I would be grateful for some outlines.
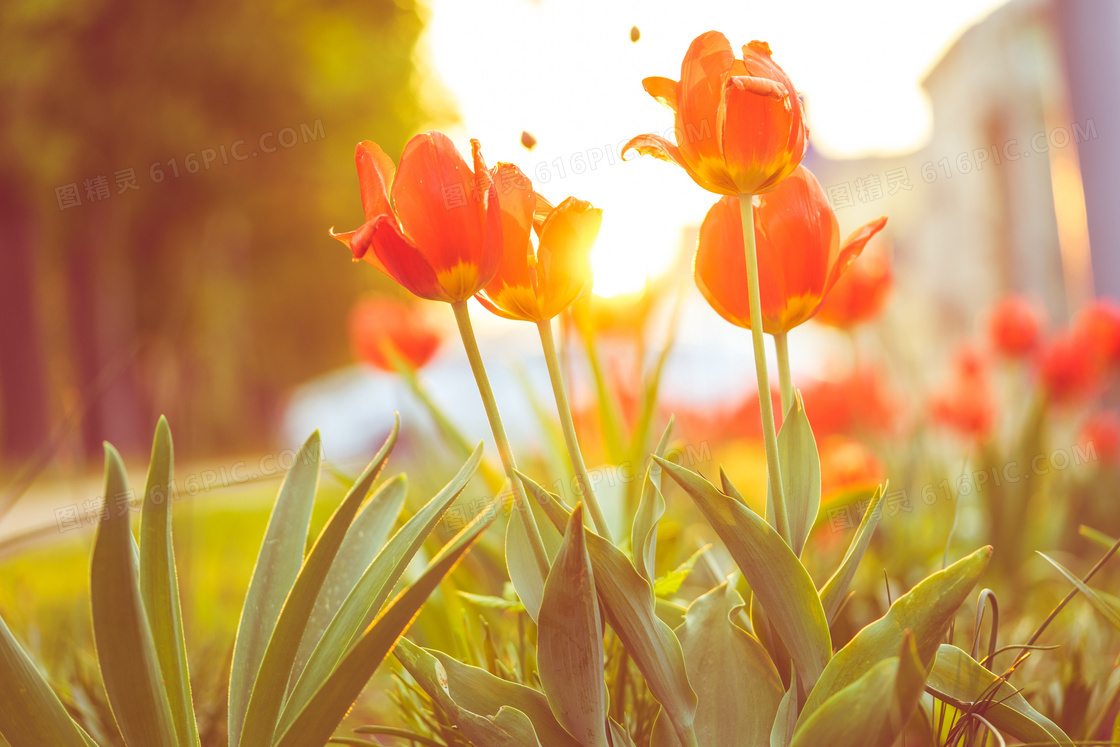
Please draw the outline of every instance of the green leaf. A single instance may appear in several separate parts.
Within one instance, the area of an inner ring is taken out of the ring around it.
[[[147,614],[179,744],[184,746],[200,744],[192,698],[186,647],[184,637],[170,514],[171,486],[173,482],[173,448],[170,430],[165,417],[161,416],[157,424],[145,489],[141,524],[139,577],[141,594]]]
[[[346,715],[380,664],[404,634],[427,599],[493,521],[498,507],[491,505],[442,548],[423,573],[393,600],[371,624],[324,684],[316,692],[306,708],[302,709],[292,725],[282,732],[276,743],[277,747],[302,747],[325,744]]]
[[[636,569],[646,580],[652,583],[656,576],[655,562],[656,558],[656,536],[657,524],[665,509],[665,501],[661,492],[661,467],[651,459],[643,481],[643,488],[631,531],[631,551]],[[671,418],[653,452],[658,456],[663,456],[673,427],[673,422]]]
[[[106,516],[98,525],[91,561],[91,605],[97,656],[109,703],[122,735],[128,744],[158,747],[170,747],[178,743],[167,693],[164,688],[158,657],[139,586],[138,550],[131,531],[129,501],[132,495],[120,455],[106,442],[105,486],[104,495]]]
[[[543,593],[545,580],[532,549],[524,523],[514,512],[521,510],[532,510],[527,506],[514,508],[510,513],[505,536],[505,550],[507,570],[514,588],[532,619],[537,622]]]
[[[770,747],[789,747],[795,728],[797,713],[793,696],[798,690],[796,682],[796,672],[791,672],[791,679],[790,688],[784,693],[774,718],[774,723],[770,734],[769,743]]]
[[[669,627],[657,616],[652,585],[640,575],[624,553],[602,537],[587,530],[587,548],[594,576],[597,580],[596,590],[610,624],[644,677],[649,688],[673,724],[681,741],[690,747],[696,744],[692,724],[697,702],[695,693],[689,683],[680,643]],[[517,473],[528,491],[542,506],[546,515],[558,531],[562,531],[569,518],[569,512],[561,506],[557,498],[527,477]]]
[[[751,747],[767,743],[784,690],[780,676],[760,643],[732,621],[732,616],[744,606],[742,598],[729,582],[724,583],[696,599],[688,608],[684,624],[675,631],[683,649],[689,677],[697,692],[698,704],[695,719],[696,736],[699,744]],[[659,717],[652,742],[653,747],[676,747],[680,743]]]
[[[245,747],[270,744],[273,740],[295,658],[309,618],[325,579],[350,526],[373,483],[387,460],[399,434],[399,417],[385,443],[355,484],[345,496],[321,532],[293,584],[268,643],[251,691],[243,725],[240,744]]]
[[[604,666],[605,658],[599,609],[595,596],[595,582],[585,542],[582,504],[577,504],[570,517],[563,541],[546,580],[538,624],[538,671],[543,689],[556,720],[585,747],[608,747]]]
[[[719,469],[722,491],[724,494],[733,498],[743,505],[747,505],[745,500],[739,491],[732,483],[729,477],[721,465]]]
[[[87,747],[80,729],[70,717],[59,699],[42,676],[34,663],[19,644],[2,619],[0,619],[0,735],[13,747]]]
[[[312,509],[318,484],[321,455],[320,435],[316,430],[302,446],[279,491],[257,559],[241,614],[235,641],[229,690],[228,732],[231,745],[238,745],[251,691],[266,650],[285,601],[302,567]]]
[[[655,595],[659,597],[667,597],[676,594],[699,558],[713,546],[710,544],[706,544],[670,573],[654,582]]]
[[[702,477],[691,471],[664,460],[660,460],[667,473],[687,491],[728,549],[785,646],[792,656],[800,685],[807,691],[820,676],[831,655],[831,639],[823,608],[812,581],[804,567],[776,530],[743,504],[724,494]]]
[[[865,627],[846,645],[835,654],[813,689],[799,717],[798,728],[832,696],[861,678],[879,662],[897,654],[908,631],[913,637],[923,669],[928,669],[955,613],[970,593],[991,557],[992,550],[989,546],[980,549],[944,569],[925,578],[906,594],[898,598],[883,617]]]
[[[312,653],[347,597],[356,586],[363,574],[383,547],[398,518],[408,491],[406,475],[400,474],[382,484],[359,513],[350,527],[326,578],[306,627],[294,665],[290,683],[293,687],[303,672]]]
[[[530,720],[536,737],[549,747],[579,747],[579,742],[572,738],[556,720],[544,695],[535,689],[499,678],[482,669],[465,664],[439,651],[423,649],[402,638],[397,644],[394,655],[428,695],[445,710],[459,728],[476,744],[489,745],[494,730],[491,726],[504,708],[514,709]],[[511,747],[521,747],[516,743]]]
[[[1055,567],[1090,603],[1115,629],[1120,630],[1120,611],[1103,597],[1089,587],[1079,578],[1056,561],[1040,552],[1038,554]]]
[[[472,455],[443,489],[399,529],[364,571],[349,593],[313,650],[307,665],[291,691],[280,718],[280,731],[293,723],[300,710],[304,708],[372,622],[407,567],[441,518],[471,480],[482,460],[482,446],[480,442]]]
[[[493,609],[511,612],[524,612],[526,608],[522,602],[488,595],[480,595],[466,592],[461,590],[456,593],[463,599],[479,607],[486,609]]]
[[[961,710],[970,710],[980,714],[1002,733],[1028,744],[1072,746],[1072,742],[1057,725],[1035,710],[1014,687],[982,666],[961,649],[948,644],[940,644],[933,667],[926,684],[926,689],[936,697]]]
[[[820,462],[815,439],[805,412],[801,395],[798,391],[792,408],[784,420],[778,436],[778,451],[791,537],[791,546],[795,555],[800,556],[819,513],[821,500],[821,481]]]
[[[833,695],[807,719],[798,726],[793,736],[791,747],[815,747],[826,744],[830,747],[890,747],[895,744],[916,709],[923,691],[926,675],[912,637],[908,633],[904,636],[901,654],[879,661],[857,680]]]
[[[866,551],[881,515],[879,507],[885,490],[880,485],[875,491],[867,507],[848,549],[835,573],[828,580],[820,590],[820,599],[830,625],[841,607],[846,594]]]

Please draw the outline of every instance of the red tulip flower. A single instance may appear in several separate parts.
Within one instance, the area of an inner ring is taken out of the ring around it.
[[[1034,351],[1038,346],[1044,323],[1043,317],[1030,302],[1019,296],[1009,295],[1000,300],[992,309],[988,321],[988,334],[994,349],[1004,356],[1011,358],[1020,358]]]
[[[1091,350],[1096,363],[1101,369],[1120,368],[1120,305],[1109,299],[1098,299],[1090,304],[1080,312],[1073,325],[1074,334],[1082,344]]]
[[[356,261],[363,258],[420,298],[452,303],[469,299],[493,278],[501,259],[502,248],[500,211],[491,177],[482,159],[478,140],[472,140],[473,171],[444,133],[433,131],[416,136],[406,144],[398,170],[379,146],[368,140],[357,145],[356,161],[366,222],[355,231],[332,235],[350,248]]]
[[[1093,392],[1099,380],[1099,367],[1092,351],[1076,333],[1066,333],[1050,340],[1039,357],[1038,366],[1040,381],[1050,400],[1057,404],[1069,404],[1086,398]]]
[[[675,114],[675,144],[659,136],[650,134],[634,137],[622,151],[632,150],[680,165],[702,188],[722,195],[757,194],[773,190],[794,171],[807,149],[807,133],[802,105],[788,76],[772,59],[768,44],[756,40],[743,47],[743,59],[737,59],[728,40],[720,32],[710,31],[693,40],[682,63],[680,81],[655,76],[642,80],[646,91]]]
[[[569,197],[556,208],[535,193],[529,179],[513,164],[501,163],[493,171],[501,210],[503,251],[498,271],[477,297],[480,303],[490,311],[505,318],[537,322],[552,319],[576,301],[590,293],[592,286],[590,251],[600,229],[603,212],[587,202]],[[534,232],[537,236],[536,248],[531,238]]]
[[[834,285],[818,310],[815,318],[817,322],[843,329],[849,329],[858,324],[875,318],[884,307],[893,282],[890,262],[884,252],[864,252]]]
[[[769,334],[783,333],[805,322],[815,314],[826,296],[871,238],[885,226],[887,218],[883,217],[862,226],[841,243],[837,219],[819,182],[806,168],[800,167],[776,189],[757,197],[753,208],[763,328]],[[694,271],[696,282],[708,303],[726,320],[741,327],[751,328],[739,200],[734,197],[724,197],[710,209],[701,227]]]
[[[350,312],[348,326],[352,346],[357,358],[385,371],[395,371],[394,357],[413,369],[421,368],[434,356],[442,341],[443,336],[439,328],[428,322],[426,318],[411,306],[389,298],[370,296],[358,301]]]
[[[929,404],[930,415],[934,421],[964,436],[980,441],[990,435],[995,419],[994,395],[989,377],[986,363],[977,350],[969,347],[959,349],[956,357],[954,370],[948,382],[931,397]]]
[[[1113,411],[1104,411],[1093,414],[1083,425],[1080,434],[1079,443],[1085,447],[1087,452],[1092,453],[1105,465],[1112,465],[1120,462],[1120,414]]]

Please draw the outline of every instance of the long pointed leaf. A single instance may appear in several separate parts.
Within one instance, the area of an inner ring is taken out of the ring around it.
[[[1006,735],[1029,744],[1043,745],[1050,744],[1072,747],[1072,741],[1057,725],[1035,710],[1011,684],[1001,680],[996,686],[998,677],[974,660],[964,651],[948,644],[940,644],[932,670],[926,684],[926,689],[936,697],[962,710],[971,710],[980,714]]]
[[[724,494],[700,475],[665,460],[659,460],[668,473],[692,498],[725,544],[793,659],[800,685],[807,691],[817,680],[831,657],[831,638],[821,601],[810,577],[800,561],[773,527],[744,505]]]
[[[271,744],[274,735],[294,662],[306,625],[327,575],[354,517],[388,458],[399,434],[399,417],[385,443],[355,484],[343,499],[321,532],[298,575],[285,602],[267,646],[249,698],[240,743],[244,747]]]
[[[767,743],[783,693],[782,680],[760,643],[732,622],[732,617],[745,603],[730,583],[724,583],[696,599],[688,608],[685,622],[676,632],[684,651],[689,677],[697,692],[699,702],[694,723],[699,744],[733,747],[752,747]],[[652,744],[656,747],[676,747],[680,743],[658,717]]]
[[[840,609],[844,598],[866,551],[881,515],[878,509],[884,493],[882,486],[876,489],[855,533],[850,546],[837,569],[820,590],[820,598],[830,625]]]
[[[544,691],[554,714],[566,731],[587,747],[608,747],[603,639],[593,573],[585,542],[582,505],[578,503],[569,520],[563,541],[546,580],[538,624],[538,671]]]
[[[46,744],[55,747],[86,747],[87,743],[80,729],[71,718],[57,696],[43,678],[38,669],[0,618],[0,735],[13,747],[41,747]]]
[[[250,694],[266,650],[285,601],[302,567],[311,514],[319,479],[319,467],[322,455],[320,437],[317,430],[302,445],[290,470],[281,485],[255,565],[242,610],[235,641],[229,689],[228,728],[230,745],[238,745]]]
[[[452,571],[464,555],[492,522],[498,511],[492,505],[467,526],[442,549],[423,573],[394,600],[390,603],[361,636],[357,643],[297,717],[295,721],[277,740],[277,747],[302,747],[325,744],[345,716],[377,668],[407,630],[424,603],[446,575]]]
[[[348,531],[321,589],[313,611],[308,621],[293,668],[291,685],[295,685],[312,653],[345,600],[384,545],[399,515],[408,491],[408,483],[405,474],[400,474],[382,484],[359,513]]]
[[[643,488],[631,531],[631,551],[636,569],[648,581],[653,582],[656,577],[655,561],[656,553],[657,524],[665,510],[665,502],[661,490],[661,467],[651,459],[643,481]],[[673,426],[671,418],[655,449],[654,454],[663,458]]]
[[[531,722],[536,737],[549,747],[579,747],[579,743],[557,722],[544,695],[535,689],[496,677],[485,670],[465,664],[442,652],[420,648],[403,637],[397,644],[393,654],[427,694],[447,712],[454,722],[476,744],[489,744],[490,723],[494,722],[503,708],[512,708],[525,715]]]
[[[173,747],[177,742],[168,696],[164,688],[158,657],[139,586],[138,551],[130,527],[131,512],[128,503],[131,493],[122,461],[116,450],[106,442],[105,483],[104,498],[107,515],[98,525],[91,563],[91,607],[98,660],[110,705],[122,735],[129,745],[160,747]]]
[[[538,618],[544,588],[545,578],[533,552],[524,523],[511,511],[505,534],[505,552],[507,569],[513,586],[531,618],[536,622]],[[532,510],[526,506],[516,510]]]
[[[192,697],[178,586],[170,513],[170,492],[173,479],[173,448],[170,430],[165,417],[161,416],[157,424],[145,490],[140,535],[140,588],[167,693],[179,744],[183,746],[200,744]]]
[[[954,615],[972,590],[991,557],[992,550],[990,546],[980,549],[920,582],[906,594],[898,598],[883,617],[865,627],[832,658],[810,695],[799,717],[798,728],[830,697],[862,677],[877,663],[898,651],[908,631],[913,637],[923,668],[928,669]]]
[[[586,528],[587,548],[597,583],[597,594],[606,612],[608,621],[641,672],[654,696],[661,704],[676,730],[679,739],[688,747],[696,744],[693,723],[697,700],[688,678],[682,649],[671,628],[657,616],[655,598],[652,585],[640,575],[625,554],[605,539]],[[562,531],[569,518],[569,512],[560,505],[559,500],[529,478],[517,473],[527,490],[542,506],[546,515],[558,531]]]
[[[800,556],[820,509],[821,497],[821,481],[820,462],[815,439],[808,419],[805,414],[801,394],[797,391],[794,405],[783,421],[778,437],[778,451],[791,536],[791,544],[795,555]]]
[[[297,714],[323,684],[375,618],[396,584],[437,523],[470,481],[481,463],[482,447],[481,442],[470,457],[446,486],[399,529],[364,571],[345,599],[315,647],[302,674],[299,678],[285,704],[280,720],[280,731],[291,725]]]

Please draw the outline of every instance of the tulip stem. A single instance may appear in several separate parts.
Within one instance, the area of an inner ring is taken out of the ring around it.
[[[577,437],[566,390],[562,375],[552,328],[552,321],[550,319],[537,322],[545,358],[568,454],[578,482],[580,496],[587,506],[599,534],[613,544],[613,539],[601,507],[594,493]]]
[[[510,445],[480,353],[469,315],[467,301],[458,301],[451,304],[469,362],[477,384],[491,429],[501,458],[502,464],[515,496],[515,508],[525,528],[535,558],[543,579],[549,572],[549,563],[542,538],[522,483],[515,473],[516,466]]]
[[[753,346],[765,450],[767,460],[770,498],[773,502],[776,530],[789,543],[790,537],[778,451],[777,440],[766,358],[759,285],[758,268],[753,216],[753,194],[740,194],[739,198],[748,285],[748,295]]]
[[[784,423],[786,415],[793,404],[794,394],[789,359],[787,332],[780,332],[773,335],[778,362],[781,396],[781,403]]]

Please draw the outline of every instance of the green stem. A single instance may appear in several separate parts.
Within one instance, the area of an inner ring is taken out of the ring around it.
[[[564,382],[562,376],[553,333],[551,320],[542,320],[537,323],[555,400],[568,454],[577,479],[580,485],[580,493],[600,534],[613,544],[613,540],[601,507],[594,493],[578,441]]]
[[[515,473],[516,467],[512,452],[483,363],[470,319],[466,300],[451,303],[469,362],[477,384],[506,475],[515,494],[515,510],[520,516],[542,576],[548,576],[549,564],[543,541],[523,485]]]
[[[765,350],[759,284],[757,256],[753,220],[753,195],[740,193],[739,197],[745,253],[751,328],[765,449],[767,461],[770,496],[774,503],[775,527],[788,544],[790,537],[781,474]]]
[[[794,401],[794,392],[790,369],[787,332],[780,332],[773,335],[777,355],[781,394],[781,402],[783,417],[783,422]]]

